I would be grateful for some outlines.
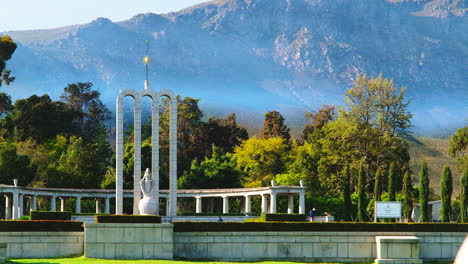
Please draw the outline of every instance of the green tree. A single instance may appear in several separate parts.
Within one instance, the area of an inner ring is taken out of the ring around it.
[[[33,178],[36,171],[36,167],[30,161],[29,157],[25,155],[21,155],[17,153],[17,149],[15,145],[11,143],[6,142],[2,142],[0,145],[0,183],[3,184],[13,185],[13,179],[18,179],[20,186],[28,186],[31,182]]]
[[[290,130],[286,125],[284,122],[284,118],[283,117],[279,112],[275,111],[270,111],[265,114],[264,126],[263,127],[262,134],[262,138],[265,139],[276,137],[280,137],[282,138],[287,142],[289,141],[291,137],[289,131],[290,133]]]
[[[467,199],[468,191],[468,166],[465,166],[462,177],[460,179],[460,202],[461,218],[461,222],[463,223],[467,223],[468,221],[468,211],[467,213],[468,205],[468,197]]]
[[[361,164],[359,168],[358,179],[358,221],[361,222],[367,221],[365,216],[366,214],[366,204],[367,206],[366,199],[365,180],[365,176],[364,167],[362,163]]]
[[[403,184],[403,193],[404,197],[403,204],[403,218],[407,220],[407,221],[411,221],[411,215],[413,208],[413,185],[410,172],[411,171],[407,170],[404,175]]]
[[[202,162],[198,162],[196,158],[192,163],[190,172],[178,179],[178,187],[184,189],[188,189],[207,188],[211,189],[222,188],[237,188],[241,187],[240,181],[242,174],[242,172],[236,168],[236,159],[232,154],[228,153],[227,154],[223,153],[222,149],[213,145],[213,148],[211,157],[206,157]]]
[[[458,129],[450,138],[448,152],[451,157],[453,157],[457,158],[461,168],[468,166],[468,126],[466,126],[466,127]]]
[[[10,82],[14,81],[15,79],[14,77],[10,77],[11,71],[6,69],[6,60],[7,62],[11,58],[17,47],[16,43],[12,40],[10,36],[0,36],[0,86],[4,83],[9,86]]]
[[[344,220],[349,221],[353,220],[352,219],[352,207],[351,196],[350,175],[349,167],[347,164],[344,168],[343,173],[343,188],[344,212]]]
[[[429,181],[427,163],[425,160],[422,164],[420,172],[419,198],[420,206],[420,222],[429,222],[430,220],[429,203],[428,205],[429,199]]]
[[[450,221],[451,209],[451,198],[453,190],[452,179],[452,174],[450,169],[448,166],[444,166],[442,174],[441,179],[440,185],[441,183],[441,209],[440,207],[441,221],[444,222],[448,222]]]
[[[382,189],[382,172],[381,168],[378,168],[375,174],[374,191],[374,201],[381,201]]]
[[[236,146],[240,145],[242,141],[248,139],[249,137],[246,129],[238,125],[236,121],[236,115],[233,113],[224,118],[211,118],[205,123],[203,123],[202,134],[207,137],[202,141],[209,142],[221,148],[226,152],[233,152],[235,147]]]
[[[328,122],[332,121],[335,113],[335,106],[325,105],[323,105],[321,109],[318,110],[315,114],[311,112],[305,113],[305,117],[311,120],[311,123],[305,125],[303,131],[303,137],[302,135],[303,140],[306,140],[310,134],[326,125]]]
[[[390,201],[395,201],[396,197],[396,177],[395,168],[393,163],[391,163],[389,168],[388,185],[388,189],[389,197]]]

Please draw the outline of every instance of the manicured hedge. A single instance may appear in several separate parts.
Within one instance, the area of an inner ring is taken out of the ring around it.
[[[71,220],[71,212],[61,212],[43,211],[31,211],[30,214],[31,220]]]
[[[83,222],[79,221],[71,221],[49,220],[32,220],[28,221],[20,220],[0,220],[0,232],[84,232]]]
[[[468,224],[444,223],[348,223],[344,222],[340,223],[313,222],[315,223],[307,222],[303,223],[299,222],[181,222],[174,221],[174,232],[241,232],[246,231],[253,232],[276,231],[274,232],[297,231],[330,232],[468,232]]]
[[[274,214],[261,214],[260,218],[262,222],[263,221],[270,221],[289,222],[301,222],[306,221],[306,215],[304,214],[285,214],[278,213]]]
[[[185,213],[179,213],[176,215],[181,216],[244,216],[247,214],[241,213],[198,213],[189,212]]]
[[[96,215],[94,216],[96,224],[97,223],[161,223],[161,217],[158,215]]]

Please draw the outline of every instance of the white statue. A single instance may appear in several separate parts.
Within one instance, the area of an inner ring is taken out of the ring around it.
[[[144,197],[140,200],[139,205],[139,210],[141,215],[155,215],[157,211],[157,205],[156,201],[151,195],[152,191],[154,187],[154,182],[152,179],[149,168],[147,168],[145,172],[144,176],[140,181],[140,187]]]

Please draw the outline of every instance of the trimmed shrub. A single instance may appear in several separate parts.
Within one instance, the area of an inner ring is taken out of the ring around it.
[[[0,220],[0,232],[84,232],[83,222],[79,221],[71,221],[49,220],[32,220],[28,221],[20,220]]]
[[[307,222],[303,223],[295,222],[180,222],[174,221],[174,232],[263,232],[267,231],[280,232],[285,232],[289,231],[298,232],[305,232],[309,231],[314,232],[468,232],[468,224],[444,223],[358,223],[343,222],[341,223],[314,222]]]
[[[97,223],[161,223],[161,217],[158,215],[96,215],[94,216],[96,224]]]
[[[180,212],[176,214],[179,216],[244,216],[247,214],[243,213],[200,213],[186,212],[180,213]]]
[[[242,222],[265,222],[260,218],[249,218],[251,219],[247,219]]]
[[[41,211],[32,211],[31,210],[30,215],[31,220],[71,220],[71,212],[61,212]]]
[[[289,222],[301,222],[306,221],[306,215],[304,214],[284,214],[279,213],[275,214],[261,214],[260,218],[262,222],[263,221],[270,221]]]

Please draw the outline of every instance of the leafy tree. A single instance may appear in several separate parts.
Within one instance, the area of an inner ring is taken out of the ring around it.
[[[396,177],[395,168],[393,163],[391,163],[389,168],[388,185],[388,189],[389,197],[390,201],[395,201],[396,197]]]
[[[429,222],[430,220],[429,203],[428,205],[429,199],[429,183],[428,170],[426,161],[425,160],[422,164],[420,172],[419,198],[420,206],[421,204],[420,217],[420,222]]]
[[[207,188],[211,189],[220,188],[237,188],[241,187],[240,181],[242,174],[241,170],[236,169],[236,159],[231,153],[224,154],[220,148],[213,145],[212,154],[210,158],[206,157],[202,162],[198,162],[197,159],[193,160],[190,172],[178,179],[178,187],[184,189],[188,189]]]
[[[233,113],[224,118],[210,118],[207,122],[203,124],[202,132],[206,137],[205,142],[209,142],[217,146],[222,148],[226,152],[234,152],[234,147],[240,145],[242,141],[248,139],[249,137],[246,129],[238,125],[236,121],[236,115]]]
[[[366,216],[366,200],[365,179],[365,174],[363,165],[362,162],[359,169],[358,178],[358,222],[362,222],[366,221],[365,214]]]
[[[468,207],[468,201],[467,197],[468,193],[468,166],[465,166],[462,177],[460,179],[460,202],[461,218],[461,222],[463,223],[467,223],[468,221],[468,215],[467,211]]]
[[[352,219],[352,207],[351,196],[350,175],[349,167],[347,164],[344,168],[343,173],[343,190],[344,210],[344,220],[349,221]]]
[[[275,179],[275,175],[282,173],[284,170],[284,161],[288,151],[288,146],[282,137],[274,137],[273,138],[263,139],[251,138],[245,141],[239,146],[235,147],[235,155],[237,159],[237,165],[239,169],[246,173],[246,175],[242,181],[244,187],[255,187],[266,186],[269,182],[271,180]]]
[[[2,142],[0,145],[0,183],[3,184],[13,185],[13,179],[18,179],[19,185],[24,186],[29,185],[33,178],[36,171],[36,166],[31,163],[29,157],[25,155],[20,155],[17,153],[17,149],[15,145],[11,143],[6,142]]]
[[[12,110],[12,103],[11,98],[8,94],[4,93],[0,93],[0,116],[1,116],[8,113]]]
[[[466,127],[456,130],[455,134],[450,137],[449,146],[448,152],[451,157],[456,157],[461,167],[468,166],[468,126],[466,126]]]
[[[284,118],[283,117],[279,112],[275,111],[270,111],[265,114],[264,126],[263,127],[262,134],[262,138],[265,139],[276,137],[280,137],[284,139],[285,139],[287,143],[291,138],[290,133],[289,135],[290,130],[286,125],[284,122]]]
[[[325,105],[323,105],[321,109],[318,110],[315,114],[310,112],[306,113],[305,117],[311,120],[311,123],[304,126],[303,135],[303,139],[306,140],[310,134],[317,130],[322,128],[326,124],[331,121],[333,120],[334,113],[335,109],[335,106]]]
[[[3,82],[8,86],[11,82],[15,80],[15,78],[10,76],[11,71],[6,69],[6,61],[8,61],[12,56],[17,47],[16,43],[12,40],[10,36],[0,36],[0,86],[1,86]]]
[[[410,172],[408,169],[405,173],[403,181],[403,193],[404,197],[403,204],[403,218],[409,220],[407,221],[411,221],[411,215],[413,208],[413,194],[412,196],[413,189],[413,185]]]
[[[374,201],[381,201],[382,189],[382,172],[381,168],[378,168],[375,174],[374,191]]]
[[[445,222],[449,222],[450,221],[451,209],[451,198],[453,190],[452,179],[452,174],[450,169],[447,165],[443,170],[441,178],[441,200],[442,198],[440,211],[441,215],[441,221]]]

